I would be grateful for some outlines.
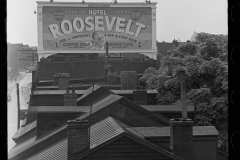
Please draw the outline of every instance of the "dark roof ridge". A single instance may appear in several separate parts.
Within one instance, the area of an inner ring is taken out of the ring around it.
[[[99,90],[104,90],[112,94],[116,94],[110,91],[110,90],[103,86],[101,86],[95,84],[95,85],[94,84],[94,89],[92,92],[93,87],[91,87],[86,90],[85,89],[85,94],[84,94],[80,97],[77,99],[77,102],[86,98],[95,93],[101,91]],[[96,89],[95,86],[96,85]]]

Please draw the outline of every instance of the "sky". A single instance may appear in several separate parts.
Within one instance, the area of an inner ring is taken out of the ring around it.
[[[194,32],[203,32],[213,34],[222,34],[226,35],[228,32],[228,26],[227,21],[228,17],[227,12],[227,0],[151,0],[151,2],[157,2],[157,10],[156,8],[157,15],[156,19],[157,23],[157,41],[161,42],[163,41],[167,42],[171,42],[175,39],[184,42],[190,39]],[[26,45],[33,46],[38,46],[37,35],[37,14],[34,14],[34,10],[37,10],[37,5],[36,0],[7,0],[7,43],[22,43]],[[146,0],[116,0],[119,2],[138,2],[142,3]],[[113,0],[85,0],[85,2],[113,2]],[[53,0],[59,2],[65,1],[76,2],[83,1],[81,0]],[[47,0],[37,0],[40,1],[49,1]]]

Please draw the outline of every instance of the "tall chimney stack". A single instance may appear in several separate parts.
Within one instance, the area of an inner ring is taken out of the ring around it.
[[[137,90],[137,75],[136,71],[121,71],[120,75],[121,79],[121,90]]]
[[[58,76],[58,89],[61,90],[66,90],[66,89],[69,85],[69,81],[70,77],[69,73],[59,73]]]
[[[66,92],[65,94],[64,92],[64,106],[77,106],[77,93],[75,93],[75,90],[72,86],[72,93],[69,93],[69,87],[67,87]]]
[[[85,152],[86,151],[90,148],[89,139],[89,124],[87,120],[82,120],[76,119],[78,120],[71,120],[67,121],[68,125],[67,124],[67,129],[68,147],[68,160],[69,160],[81,153]]]
[[[181,71],[180,74],[181,93],[182,111],[182,118],[176,119],[170,119],[170,148],[174,154],[187,160],[194,160],[193,149],[193,122],[192,120],[187,118],[187,114],[186,95],[186,90],[185,75],[185,71]]]

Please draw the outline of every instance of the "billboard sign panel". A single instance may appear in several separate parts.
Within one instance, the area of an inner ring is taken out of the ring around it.
[[[126,52],[132,50],[152,50],[152,11],[151,7],[110,7],[106,6],[100,7],[95,7],[94,5],[89,7],[57,6],[42,6],[42,18],[43,46],[44,50],[60,51],[74,51],[81,50],[81,52],[86,51],[96,51],[105,50],[105,42],[108,42],[109,46],[109,51],[121,51]]]

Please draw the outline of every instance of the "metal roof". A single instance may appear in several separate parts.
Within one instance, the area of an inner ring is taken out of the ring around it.
[[[161,153],[167,156],[174,157],[177,159],[182,159],[180,158],[179,158],[159,147],[144,139],[143,135],[139,133],[133,128],[131,128],[127,125],[111,117],[109,117],[95,124],[90,127],[90,150],[95,149],[99,146],[104,143],[107,143],[114,138],[121,135],[122,134],[126,133],[133,136],[135,140],[136,140],[142,144]],[[65,137],[51,144],[33,155],[30,157],[26,159],[29,160],[40,160],[44,159],[59,160],[66,160],[67,158],[67,146],[68,140],[67,142],[67,137]],[[124,128],[127,127],[129,128]]]
[[[12,148],[8,154],[8,159],[12,158],[12,157],[16,156],[25,150],[28,149],[31,144],[33,144],[37,137],[36,134],[36,129],[35,131],[31,133],[27,140],[26,140],[21,143],[19,143]]]
[[[158,112],[156,111],[163,112],[181,112],[182,110],[182,106],[180,105],[139,105],[142,107],[152,112]],[[190,112],[194,112],[194,106],[192,105],[188,105],[187,107],[187,111]]]
[[[95,124],[90,127],[90,149],[94,148],[99,145],[105,142],[122,133],[126,131],[111,117],[109,117]],[[66,160],[67,158],[67,139],[66,137],[62,139],[61,139],[50,145],[46,147],[32,156],[26,159],[31,160],[41,160],[45,159],[58,160]]]
[[[32,156],[33,157],[31,157],[26,160],[48,160],[46,159],[53,160],[66,160],[67,158],[67,140],[68,139],[64,138],[60,140],[55,143],[52,144],[46,147]]]

